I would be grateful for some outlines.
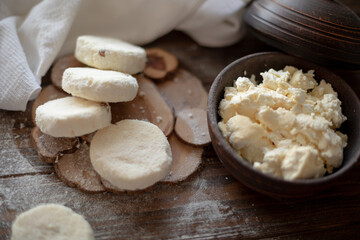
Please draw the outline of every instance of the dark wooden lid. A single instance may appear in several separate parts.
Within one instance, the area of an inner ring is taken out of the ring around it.
[[[261,40],[283,51],[306,59],[320,64],[337,68],[352,69],[360,69],[360,18],[351,10],[343,4],[335,0],[255,0],[246,12],[244,18],[249,27],[250,31]]]

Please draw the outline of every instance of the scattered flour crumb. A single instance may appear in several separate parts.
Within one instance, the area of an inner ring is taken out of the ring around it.
[[[161,116],[157,116],[156,119],[157,123],[160,123],[162,121],[162,117]]]

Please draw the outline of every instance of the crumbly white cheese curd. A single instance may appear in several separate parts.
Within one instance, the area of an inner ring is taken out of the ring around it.
[[[324,176],[326,172],[332,173],[333,169],[341,166],[343,158],[343,150],[347,143],[347,136],[336,130],[346,119],[341,110],[341,103],[331,85],[323,80],[318,83],[314,78],[314,70],[304,72],[292,66],[287,66],[282,70],[277,71],[273,69],[261,73],[263,82],[257,85],[253,78],[240,77],[234,81],[233,87],[226,87],[224,95],[219,107],[219,114],[222,119],[218,124],[219,128],[234,150],[256,168],[264,173],[273,175],[288,180],[317,178]]]

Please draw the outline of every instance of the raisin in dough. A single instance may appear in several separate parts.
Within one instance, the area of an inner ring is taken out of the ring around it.
[[[134,120],[122,120],[122,121],[98,131],[93,138],[90,147],[90,159],[95,170],[103,178],[119,189],[126,190],[138,190],[146,188],[165,178],[169,173],[172,161],[171,149],[166,137],[160,129],[155,125],[146,121]]]
[[[74,239],[79,240],[95,240],[94,235],[90,225],[82,216],[72,211],[71,209],[61,205],[55,204],[47,204],[45,205],[41,205],[31,209],[19,215],[14,222],[12,226],[12,235],[11,240],[30,240],[41,239],[64,240]]]
[[[100,37],[96,36],[85,35],[78,37],[76,45],[75,53],[75,57],[81,62],[92,67],[100,69],[114,70],[126,73],[133,74],[140,72],[145,68],[146,60],[146,51],[142,48],[123,41],[111,38]]]
[[[81,136],[95,131],[109,125],[111,122],[111,114],[110,107],[108,104],[89,101],[87,100],[75,97],[66,97],[47,102],[36,109],[36,119],[35,117],[36,124],[42,132],[54,137],[70,137]]]
[[[91,68],[84,68],[69,68],[64,71],[62,82],[62,87],[64,91],[78,97],[81,97],[90,100],[101,102],[127,102],[134,99],[138,90],[138,84],[136,78],[130,75],[119,72],[113,71],[102,70]]]

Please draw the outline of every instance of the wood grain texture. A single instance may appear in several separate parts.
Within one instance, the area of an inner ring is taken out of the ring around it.
[[[135,194],[116,194],[108,193],[92,194],[84,193],[77,189],[68,187],[58,179],[52,166],[41,162],[38,158],[35,150],[30,144],[30,132],[33,125],[31,118],[31,102],[25,112],[11,112],[0,110],[0,240],[10,239],[12,222],[18,214],[41,203],[59,203],[71,208],[76,212],[85,216],[94,230],[96,240],[119,239],[267,239],[359,239],[360,215],[360,164],[342,181],[325,191],[309,198],[294,200],[278,200],[260,194],[249,189],[235,180],[223,167],[211,146],[206,147],[202,157],[203,167],[187,181],[176,185],[159,185],[151,191]],[[238,43],[229,47],[216,49],[200,47],[189,38],[178,32],[173,32],[148,45],[162,47],[176,55],[179,59],[180,65],[202,80],[207,90],[218,73],[230,62],[247,54],[274,49],[248,35]],[[347,0],[346,2],[360,13],[359,0]],[[354,89],[359,93],[360,84],[353,84]]]

